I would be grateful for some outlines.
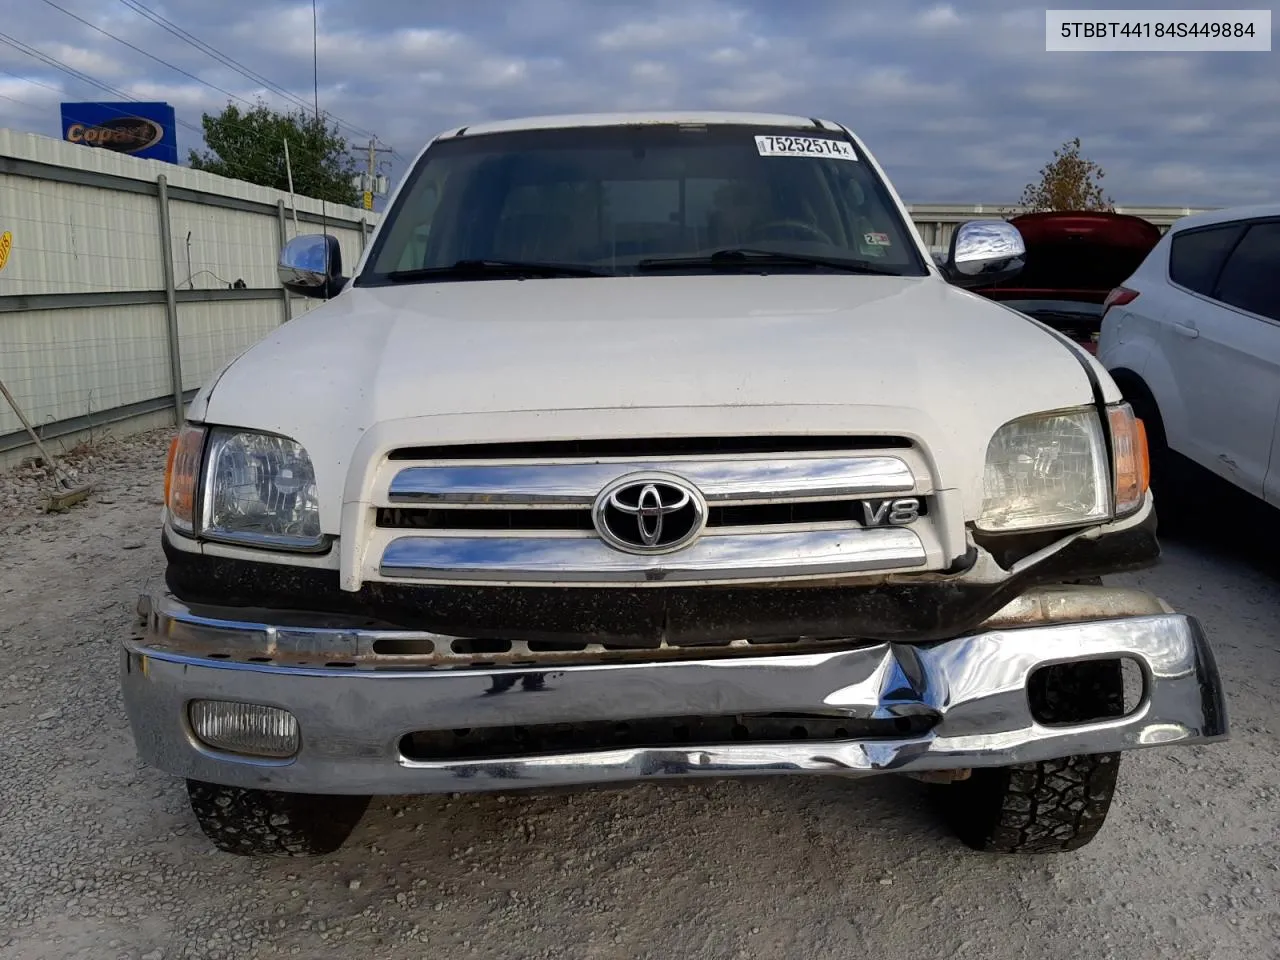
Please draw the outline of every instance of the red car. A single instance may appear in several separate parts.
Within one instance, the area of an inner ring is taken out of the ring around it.
[[[1159,229],[1147,220],[1131,215],[1101,212],[1081,211],[1024,214],[1009,220],[1021,231],[1027,251],[1025,268],[1011,280],[973,291],[1003,303],[1063,332],[1094,352],[1107,294],[1132,274],[1161,237]]]

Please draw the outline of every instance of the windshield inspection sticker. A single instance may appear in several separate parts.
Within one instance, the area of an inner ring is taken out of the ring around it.
[[[864,234],[863,241],[868,245],[881,246],[891,246],[891,240],[887,234],[879,232],[872,232]]]
[[[816,137],[776,136],[755,136],[758,153],[762,156],[813,157],[856,161],[857,157],[851,144],[847,141]]]

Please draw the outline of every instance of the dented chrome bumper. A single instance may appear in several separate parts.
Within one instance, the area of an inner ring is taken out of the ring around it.
[[[1198,622],[1141,593],[1100,588],[1058,588],[1029,592],[972,634],[929,645],[879,643],[791,653],[586,663],[416,668],[289,665],[287,655],[253,663],[252,649],[281,651],[281,637],[296,647],[376,640],[378,631],[330,627],[283,627],[197,615],[166,594],[150,598],[143,633],[125,644],[121,663],[124,698],[141,759],[175,775],[241,786],[317,793],[396,794],[493,790],[676,777],[805,773],[856,776],[886,773],[916,774],[1035,761],[1067,755],[1219,740],[1229,734],[1225,703],[1213,655]],[[846,718],[864,735],[819,739],[640,743],[547,752],[423,759],[404,749],[405,736],[431,731],[571,725],[634,724],[669,718],[781,715]],[[1134,708],[1122,718],[1064,726],[1037,723],[1027,695],[1029,678],[1038,668],[1059,662],[1130,657],[1140,668],[1143,690]],[[301,747],[288,759],[257,758],[214,751],[196,739],[188,717],[188,703],[201,698],[282,707],[297,719]],[[220,643],[242,655],[209,654]]]

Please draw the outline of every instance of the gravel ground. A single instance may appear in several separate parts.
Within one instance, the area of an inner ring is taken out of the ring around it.
[[[129,628],[137,591],[163,568],[157,533],[166,433],[106,444],[74,464],[100,484],[92,500],[61,515],[40,514],[31,477],[0,476],[0,724],[0,959],[117,958],[361,957],[770,958],[1017,958],[1229,960],[1280,958],[1280,771],[1276,691],[1280,689],[1280,563],[1202,536],[1166,543],[1165,560],[1152,571],[1116,579],[1150,588],[1204,621],[1213,639],[1230,698],[1233,739],[1225,744],[1130,753],[1122,766],[1121,794],[1099,839],[1074,855],[1020,858],[984,857],[961,848],[934,820],[923,785],[890,777],[856,782],[806,779],[640,787],[618,792],[377,799],[346,849],[319,861],[246,861],[213,853],[189,815],[181,782],[138,764],[117,692],[116,643]]]

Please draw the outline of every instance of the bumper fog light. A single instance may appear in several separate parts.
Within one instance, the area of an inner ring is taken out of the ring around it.
[[[288,711],[275,707],[228,701],[196,700],[189,704],[190,722],[196,737],[205,744],[215,749],[247,755],[282,759],[291,757],[298,752],[300,736],[296,718]]]

